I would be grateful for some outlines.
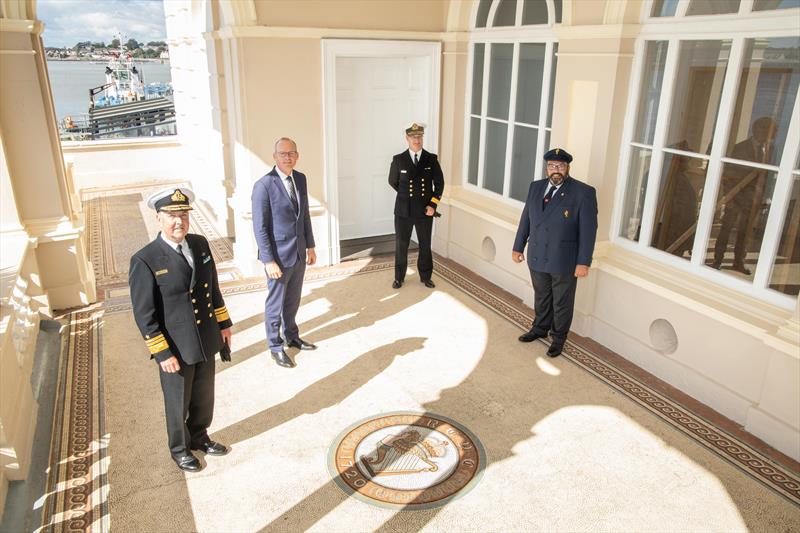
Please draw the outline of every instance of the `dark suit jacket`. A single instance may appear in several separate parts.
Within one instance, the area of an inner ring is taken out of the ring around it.
[[[275,261],[282,267],[291,267],[299,260],[305,260],[306,249],[315,247],[308,203],[307,181],[305,175],[295,170],[293,174],[299,207],[298,212],[294,210],[290,197],[275,167],[254,184],[252,195],[252,208],[254,232],[258,247],[258,259],[263,263]]]
[[[194,261],[194,269],[190,268],[187,262],[159,236],[132,256],[129,271],[129,283],[135,321],[151,353],[151,357],[160,362],[174,355],[187,364],[194,364],[211,359],[221,350],[223,343],[220,330],[232,326],[231,321],[219,288],[216,268],[207,240],[202,236],[188,233],[185,238],[191,250]]]
[[[417,165],[415,166],[408,150],[394,156],[390,166],[388,181],[390,185],[397,193],[394,211],[395,216],[414,218],[425,218],[425,208],[430,206],[436,209],[444,190],[444,178],[437,156],[423,149]]]
[[[542,210],[542,201],[550,181],[545,179],[535,181],[531,183],[516,235],[513,250],[522,253],[528,243],[527,261],[531,270],[554,274],[573,274],[577,264],[590,266],[596,237],[597,225],[597,207],[596,192],[594,188],[568,176],[556,193],[546,209]]]

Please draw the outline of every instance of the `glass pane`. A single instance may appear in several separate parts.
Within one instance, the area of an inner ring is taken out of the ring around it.
[[[525,0],[523,6],[523,12],[522,23],[523,25],[534,24],[548,24],[548,12],[545,0]]]
[[[678,0],[655,0],[651,12],[651,17],[667,17],[675,15],[678,3]]]
[[[544,64],[546,45],[542,43],[536,44],[520,44],[518,82],[515,121],[539,125],[539,115],[541,102]]]
[[[652,246],[688,260],[693,246],[699,205],[698,198],[706,179],[706,168],[704,160],[665,152],[661,176],[660,188],[656,207]]]
[[[521,201],[525,201],[530,182],[534,180],[537,142],[537,129],[521,126],[516,126],[514,130],[513,149],[511,167],[511,174],[510,197]]]
[[[517,0],[501,0],[501,1],[496,11],[493,23],[493,27],[504,26],[515,26],[516,18]]]
[[[475,185],[477,185],[478,171],[479,147],[480,142],[481,122],[480,118],[470,117],[470,149],[468,167],[468,183]]]
[[[554,0],[555,20],[555,24],[560,24],[562,21],[562,0]]]
[[[484,62],[484,51],[485,45],[481,43],[479,44],[475,44],[474,51],[473,76],[472,79],[472,97],[471,112],[474,114],[481,114],[483,80]]]
[[[546,124],[549,128],[552,124],[552,117],[554,105],[554,93],[556,77],[558,55],[558,43],[553,43],[553,55],[551,63],[551,69],[549,93],[549,99],[547,120]]]
[[[708,245],[706,262],[714,268],[721,269],[729,273],[752,280],[762,241],[770,204],[767,199],[771,199],[778,173],[735,164],[728,163],[723,166],[720,189],[716,201],[714,224]]]
[[[735,110],[726,155],[733,158],[778,165],[783,151],[800,78],[800,38],[796,37],[747,39]]]
[[[758,11],[780,9],[787,9],[800,7],[800,0],[755,0],[753,11]]]
[[[484,181],[483,185],[485,189],[501,194],[503,193],[503,185],[505,169],[507,129],[507,124],[491,121],[487,121],[487,129],[485,143],[484,168]]]
[[[488,104],[488,116],[503,119],[508,119],[510,98],[513,44],[491,44],[491,51]]]
[[[737,13],[739,9],[740,0],[692,0],[686,14],[690,16],[695,15],[713,15],[720,14]]]
[[[707,40],[709,41],[687,41],[681,43],[676,76],[672,110],[670,114],[666,145],[686,145],[685,150],[697,153],[707,153],[710,147],[717,118],[722,91],[731,45],[730,41]]]
[[[800,175],[794,175],[792,189],[780,239],[777,253],[770,278],[769,287],[786,294],[797,296],[800,292]]]
[[[652,151],[647,149],[631,147],[631,161],[628,172],[623,212],[623,216],[620,227],[620,236],[638,242],[641,226],[641,220],[647,188],[647,184]]]
[[[639,93],[638,108],[633,140],[645,144],[652,145],[656,123],[659,102],[663,80],[664,70],[668,47],[668,41],[648,41],[646,48],[643,69],[642,83]]]
[[[476,22],[475,27],[481,28],[486,27],[486,25],[490,8],[491,8],[492,0],[481,0],[478,9],[476,17]]]

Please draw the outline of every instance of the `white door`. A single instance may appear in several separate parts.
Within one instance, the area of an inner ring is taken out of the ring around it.
[[[404,139],[404,129],[414,122],[431,123],[430,94],[430,59],[425,57],[336,57],[336,175],[338,194],[339,240],[394,233],[393,216],[395,193],[388,184],[388,173],[392,156],[407,148]]]

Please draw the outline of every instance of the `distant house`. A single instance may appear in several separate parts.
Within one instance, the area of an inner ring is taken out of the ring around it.
[[[162,51],[159,57],[164,60],[169,60],[169,54],[168,50],[163,50],[165,51]]]

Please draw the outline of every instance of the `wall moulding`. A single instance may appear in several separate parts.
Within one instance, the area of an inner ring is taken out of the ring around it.
[[[44,25],[41,21],[37,20],[11,19],[0,19],[0,31],[4,32],[25,33],[35,34],[37,35],[42,33],[44,29]]]
[[[206,39],[265,38],[295,38],[310,39],[339,38],[373,40],[404,40],[427,41],[467,41],[469,36],[468,32],[419,32],[388,30],[373,30],[330,28],[302,27],[235,26],[228,26],[216,31],[203,33]]]
[[[37,238],[39,243],[55,242],[60,241],[80,238],[84,230],[83,226],[76,226],[72,220],[63,217],[57,218],[28,220],[24,222],[25,227],[29,235]]]

